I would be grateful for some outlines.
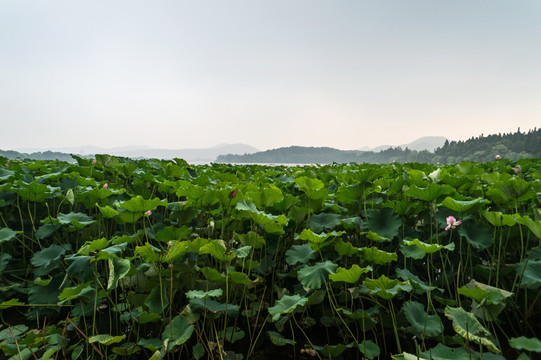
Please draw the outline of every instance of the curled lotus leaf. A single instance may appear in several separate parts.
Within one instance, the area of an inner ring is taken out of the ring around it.
[[[492,335],[477,319],[474,314],[467,312],[461,308],[455,308],[447,306],[444,312],[445,316],[451,320],[455,331],[466,340],[475,342],[488,348],[491,352],[500,353],[500,350],[492,339]]]

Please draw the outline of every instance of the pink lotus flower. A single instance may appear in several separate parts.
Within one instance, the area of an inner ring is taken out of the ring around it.
[[[515,167],[514,170],[516,174],[520,173],[521,169],[520,167]]]
[[[497,159],[501,159],[501,157],[498,153],[497,156],[496,154],[494,158]]]
[[[446,221],[448,225],[445,229],[445,231],[448,231],[450,229],[454,229],[461,224],[461,221],[457,221],[455,217],[451,216],[450,216],[446,218]]]
[[[95,165],[97,161],[98,160],[94,159],[92,161],[92,165]]]
[[[103,186],[104,189],[107,189],[108,187],[108,183],[105,183]]]
[[[146,215],[144,216],[149,216],[153,213],[151,212],[153,211],[149,210],[144,213]]]

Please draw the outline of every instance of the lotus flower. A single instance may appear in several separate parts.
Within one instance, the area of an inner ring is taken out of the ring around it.
[[[501,159],[501,157],[498,153],[497,156],[496,154],[494,158],[497,159]]]
[[[236,196],[236,190],[234,190],[230,192],[229,197],[230,199],[234,199]]]
[[[105,183],[103,186],[104,189],[107,189],[108,187],[108,183]]]
[[[144,213],[146,215],[144,216],[149,216],[153,213],[151,212],[153,211],[149,210]]]
[[[94,159],[92,161],[92,165],[95,165],[97,161],[98,160]]]
[[[446,221],[448,225],[445,229],[445,231],[448,231],[450,229],[454,229],[461,224],[461,221],[457,221],[455,217],[451,216],[448,216],[446,219]]]
[[[521,169],[520,167],[515,167],[514,170],[516,174],[520,173]]]

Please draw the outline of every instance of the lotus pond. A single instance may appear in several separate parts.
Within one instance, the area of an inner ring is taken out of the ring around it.
[[[488,163],[465,163],[441,166],[415,163],[383,165],[353,164],[283,167],[216,164],[194,166],[180,160],[132,160],[98,154],[95,160],[76,157],[77,164],[55,161],[0,160],[0,355],[12,359],[262,359],[277,357],[300,359],[533,359],[541,353],[541,289],[541,161],[529,159],[513,162],[503,159]]]

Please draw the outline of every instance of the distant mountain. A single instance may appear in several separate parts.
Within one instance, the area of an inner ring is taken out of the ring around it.
[[[440,136],[426,136],[418,139],[410,143],[396,146],[384,145],[372,148],[363,147],[359,150],[377,152],[391,148],[399,147],[405,150],[406,148],[410,150],[420,151],[427,150],[431,152],[435,151],[438,148],[442,147],[447,139],[447,138]]]
[[[338,150],[333,148],[292,146],[243,155],[219,155],[216,162],[243,163],[267,163],[308,164],[347,163],[351,162],[362,163],[417,162],[442,163],[454,163],[464,161],[493,161],[495,156],[511,160],[517,160],[522,158],[541,157],[541,129],[535,128],[523,134],[520,129],[515,133],[491,135],[472,138],[465,141],[449,141],[441,137],[429,137],[421,138],[409,144],[387,148],[378,152],[357,150],[351,151]],[[431,152],[425,149],[437,147],[435,151]],[[424,149],[419,151],[415,149]]]
[[[227,144],[223,143],[209,148],[192,148],[172,150],[168,149],[156,149],[144,146],[131,145],[131,146],[108,148],[102,148],[90,145],[77,147],[66,147],[53,149],[53,151],[41,149],[19,149],[19,151],[0,151],[0,155],[10,158],[25,158],[49,160],[60,159],[64,160],[72,158],[68,154],[75,154],[83,156],[92,156],[96,154],[107,154],[117,156],[133,158],[151,158],[164,159],[181,158],[189,162],[214,162],[218,156],[224,154],[249,154],[259,151],[254,147],[242,143],[232,144]]]

